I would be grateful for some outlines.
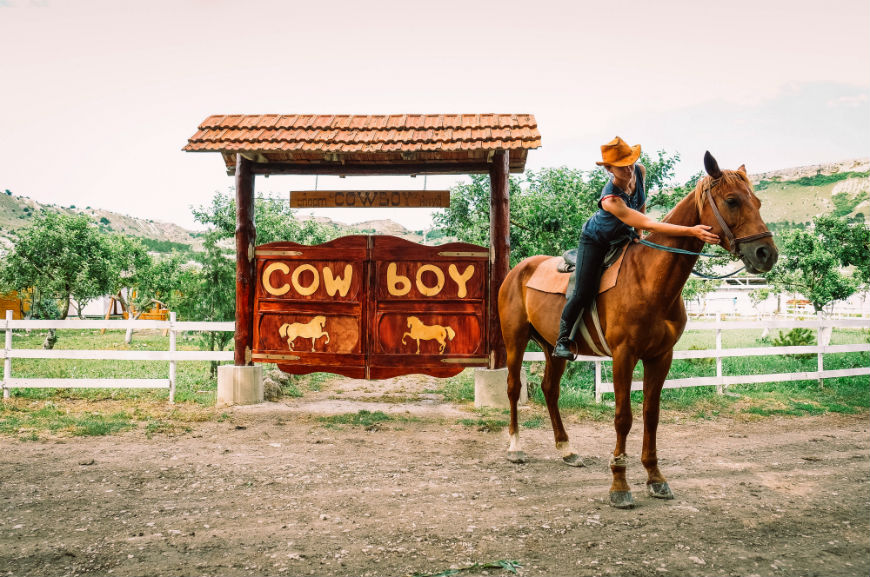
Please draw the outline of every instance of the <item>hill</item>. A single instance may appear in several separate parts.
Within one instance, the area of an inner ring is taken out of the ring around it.
[[[750,176],[757,193],[763,204],[762,213],[767,223],[801,223],[810,221],[819,214],[832,214],[868,221],[870,216],[870,159],[863,158],[823,165],[813,165],[769,172]]]
[[[61,207],[51,204],[43,204],[24,196],[18,196],[7,190],[0,193],[0,253],[12,247],[12,239],[16,231],[26,228],[36,214],[55,213],[78,214],[87,214],[99,225],[102,230],[140,238],[149,249],[158,252],[168,252],[173,249],[183,251],[198,250],[201,246],[197,233],[189,231],[175,224],[139,218],[94,208]]]

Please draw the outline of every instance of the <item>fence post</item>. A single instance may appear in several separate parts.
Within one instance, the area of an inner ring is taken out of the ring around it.
[[[9,325],[13,318],[13,310],[6,310],[5,319],[5,337],[4,356],[3,389],[3,398],[7,400],[10,396],[10,392],[7,385],[8,381],[11,377],[11,359],[9,355],[12,348],[12,331]]]
[[[722,322],[721,313],[716,313],[716,331],[715,340],[716,358],[717,394],[724,394],[723,374],[721,353],[722,349]]]
[[[601,403],[602,399],[601,384],[602,381],[601,376],[601,360],[595,360],[594,363],[595,376],[594,381],[594,385],[595,403]]]
[[[170,404],[174,404],[174,400],[176,388],[176,361],[174,357],[176,350],[176,330],[175,326],[176,320],[176,312],[170,312],[170,320],[169,335],[170,339],[169,346],[170,355],[171,359],[169,365],[169,379],[170,383],[169,394],[169,400]]]
[[[824,382],[821,374],[824,370],[823,363],[823,359],[822,344],[825,337],[823,322],[824,320],[822,311],[817,311],[816,315],[818,323],[817,332],[817,345],[818,349],[817,358],[817,369],[819,374],[818,383],[820,388],[824,388]]]

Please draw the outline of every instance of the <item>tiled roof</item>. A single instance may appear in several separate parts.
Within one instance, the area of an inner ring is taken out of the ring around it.
[[[216,115],[208,117],[190,139],[184,150],[222,152],[229,168],[234,162],[235,153],[259,154],[261,161],[307,163],[340,160],[344,162],[391,163],[412,157],[417,161],[432,162],[458,162],[485,158],[491,150],[509,150],[513,169],[519,161],[524,165],[527,150],[541,147],[541,139],[534,116],[529,114],[451,114],[357,115],[271,115]]]

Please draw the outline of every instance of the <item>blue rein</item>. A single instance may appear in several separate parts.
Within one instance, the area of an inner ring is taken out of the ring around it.
[[[711,253],[695,252],[683,249],[673,247],[669,247],[650,242],[644,239],[639,239],[638,243],[646,246],[671,253],[689,255],[695,256],[714,257],[719,255]],[[710,280],[717,280],[729,277],[734,275],[745,269],[745,265],[727,274],[719,276],[712,276],[692,270],[692,274]]]

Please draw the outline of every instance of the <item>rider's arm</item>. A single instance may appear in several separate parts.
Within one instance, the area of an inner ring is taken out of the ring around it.
[[[690,236],[698,238],[708,243],[715,244],[719,243],[719,237],[709,231],[712,227],[705,225],[698,225],[691,227],[659,222],[636,210],[629,208],[622,199],[616,196],[607,196],[601,202],[601,207],[615,216],[625,224],[638,229],[662,233],[671,236]]]

